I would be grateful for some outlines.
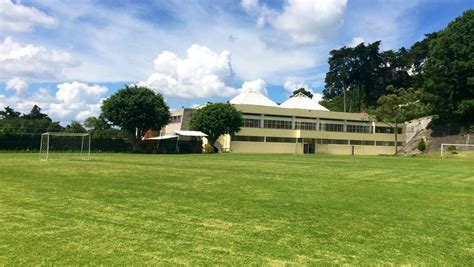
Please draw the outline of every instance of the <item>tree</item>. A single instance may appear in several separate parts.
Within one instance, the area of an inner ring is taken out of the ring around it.
[[[19,118],[21,114],[21,113],[16,111],[12,108],[8,106],[4,108],[4,111],[0,111],[0,119],[12,119]]]
[[[208,135],[208,140],[210,145],[213,146],[219,137],[224,134],[228,134],[232,135],[239,131],[242,124],[242,117],[239,111],[236,110],[231,104],[223,103],[216,103],[214,104],[209,104],[202,108],[195,111],[192,115],[190,122],[191,129],[204,132]]]
[[[464,101],[474,99],[474,48],[473,44],[474,36],[474,10],[468,10],[461,16],[457,18],[452,22],[443,30],[438,33],[436,38],[431,43],[429,49],[429,53],[424,70],[424,89],[435,97],[436,105],[435,113],[442,119],[449,121],[454,120],[466,124],[471,124],[474,113],[470,114],[471,121],[461,121],[467,116],[461,116],[457,115],[465,112],[467,103],[461,104]]]
[[[313,98],[313,94],[309,91],[304,88],[300,88],[294,91],[293,92],[292,96],[290,97],[292,97],[300,93],[301,93],[309,97],[309,98]]]
[[[47,114],[41,113],[41,109],[39,106],[35,105],[34,106],[30,112],[30,113],[24,115],[23,118],[27,119],[36,120],[47,120],[51,122],[52,121]]]
[[[417,146],[417,148],[420,152],[424,152],[426,149],[426,144],[424,138],[421,138]]]
[[[112,124],[120,127],[130,135],[134,144],[134,150],[136,150],[138,142],[144,135],[147,130],[159,130],[168,123],[170,119],[170,115],[168,106],[165,102],[161,94],[157,93],[146,87],[135,85],[130,86],[126,86],[104,101],[101,108],[104,119],[109,120]]]
[[[420,100],[422,97],[422,93],[411,88],[405,89],[403,88],[397,89],[390,85],[386,90],[390,93],[379,98],[377,108],[370,111],[371,114],[374,115],[376,120],[384,123],[394,128],[395,140],[395,154],[398,154],[398,125],[412,119],[423,116],[427,113],[427,109]]]
[[[66,127],[65,131],[69,133],[87,133],[87,130],[77,121],[73,121],[67,126]]]

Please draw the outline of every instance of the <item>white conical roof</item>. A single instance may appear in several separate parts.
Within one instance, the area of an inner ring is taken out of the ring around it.
[[[287,108],[292,108],[303,109],[312,110],[329,111],[329,110],[318,103],[317,101],[310,98],[302,93],[298,93],[281,104],[280,103],[280,107]]]
[[[240,94],[235,97],[229,101],[229,103],[234,104],[258,105],[263,106],[268,106],[277,107],[278,105],[274,102],[262,94],[258,92],[255,92],[251,90],[245,90]]]

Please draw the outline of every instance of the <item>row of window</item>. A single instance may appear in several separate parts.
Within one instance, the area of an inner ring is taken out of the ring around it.
[[[311,122],[299,121],[295,121],[295,129],[298,130],[320,131],[337,132],[344,132],[344,125],[340,123],[331,123],[321,122],[318,129],[317,123]],[[284,120],[275,120],[265,119],[263,128],[276,129],[292,129],[292,122]],[[346,132],[357,133],[373,133],[373,126],[366,125],[346,124]],[[260,128],[260,119],[248,118],[243,118],[243,128]],[[378,126],[374,128],[376,133],[394,134],[394,129],[390,127],[380,127]],[[402,128],[398,128],[398,133],[401,134],[402,132]]]
[[[180,115],[176,115],[178,116],[172,116],[170,122],[171,123],[180,123],[181,121],[182,116]]]
[[[375,146],[373,145],[380,146],[395,146],[395,142],[389,141],[380,141],[358,140],[331,139],[316,139],[316,144],[327,144],[350,145],[358,145]],[[235,135],[230,139],[233,141],[260,142],[288,143],[297,143],[295,142],[301,143],[303,138],[278,137],[274,137],[252,136]],[[404,142],[398,142],[398,146],[402,146]]]

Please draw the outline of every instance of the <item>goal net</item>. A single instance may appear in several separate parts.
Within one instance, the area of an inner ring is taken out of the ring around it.
[[[470,157],[474,158],[474,144],[447,144],[443,143],[442,145],[441,143],[441,156],[442,158],[449,157]]]
[[[75,159],[90,160],[90,147],[91,141],[89,133],[61,133],[49,132],[41,134],[41,139],[39,156],[41,160],[60,159]]]

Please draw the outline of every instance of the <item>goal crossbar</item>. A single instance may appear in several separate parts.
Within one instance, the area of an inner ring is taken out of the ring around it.
[[[456,144],[442,143],[441,146],[441,157],[444,157],[445,153],[445,147],[473,147],[474,149],[474,144]]]
[[[79,155],[80,158],[84,160],[90,160],[91,141],[91,137],[89,133],[77,133],[55,132],[48,132],[41,135],[40,149],[39,156],[41,160],[50,160],[50,152],[62,152],[62,154],[71,154]],[[76,137],[81,139],[75,141],[77,142],[72,142],[72,146],[76,147],[67,146],[59,148],[53,144],[55,138],[54,137],[62,139],[63,138],[72,138]]]

